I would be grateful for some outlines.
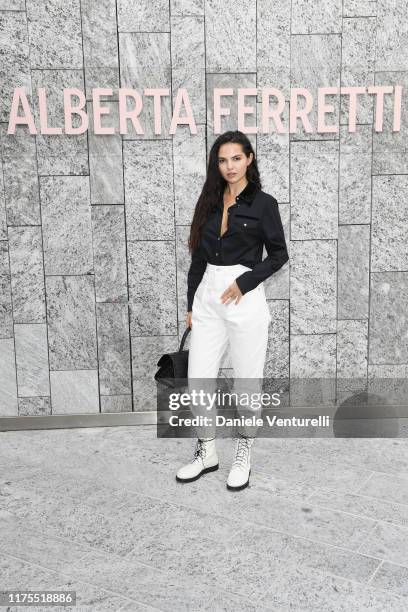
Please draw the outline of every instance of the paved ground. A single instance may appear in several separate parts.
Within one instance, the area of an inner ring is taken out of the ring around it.
[[[228,492],[225,486],[233,450],[232,440],[218,440],[221,469],[190,484],[178,484],[174,477],[177,468],[192,456],[194,440],[156,439],[155,427],[128,427],[12,432],[0,433],[0,589],[75,589],[79,602],[74,610],[117,611],[168,610],[285,611],[404,611],[408,609],[408,441],[401,439],[366,440],[358,439],[256,440],[253,450],[251,486],[240,492]],[[36,610],[67,610],[45,607]]]

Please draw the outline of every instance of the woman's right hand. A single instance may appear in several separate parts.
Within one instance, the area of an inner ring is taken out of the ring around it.
[[[192,311],[189,311],[187,314],[186,322],[186,326],[190,327],[191,329],[192,325]]]

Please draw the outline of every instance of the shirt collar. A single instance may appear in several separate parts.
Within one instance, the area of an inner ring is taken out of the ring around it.
[[[242,201],[246,203],[247,205],[251,205],[255,195],[259,188],[257,184],[249,180],[246,186],[238,195],[238,202]],[[222,209],[223,207],[223,199],[221,196],[218,206]]]

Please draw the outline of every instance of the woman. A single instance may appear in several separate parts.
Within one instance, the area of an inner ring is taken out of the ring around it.
[[[191,328],[188,368],[189,388],[214,390],[222,357],[229,342],[235,382],[234,387],[248,392],[249,383],[262,381],[268,338],[268,327],[271,319],[262,282],[281,268],[289,260],[277,200],[263,191],[252,145],[246,135],[239,131],[228,131],[217,138],[210,151],[206,181],[195,208],[189,239],[189,248],[192,253],[191,265],[188,273],[187,316],[186,324]],[[215,428],[214,423],[198,433],[193,461],[177,470],[176,480],[180,482],[191,482],[207,472],[219,469],[215,441]],[[227,481],[227,489],[240,490],[249,485],[250,467],[250,452],[254,439],[251,429],[240,427],[236,441],[235,456]],[[193,410],[195,414],[208,415],[209,406],[200,405]],[[262,261],[263,245],[269,255]]]

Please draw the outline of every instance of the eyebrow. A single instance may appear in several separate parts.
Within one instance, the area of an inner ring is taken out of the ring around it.
[[[242,153],[239,153],[234,155],[231,157],[236,157],[242,155]],[[218,159],[226,159],[225,157],[219,156],[218,155]]]

